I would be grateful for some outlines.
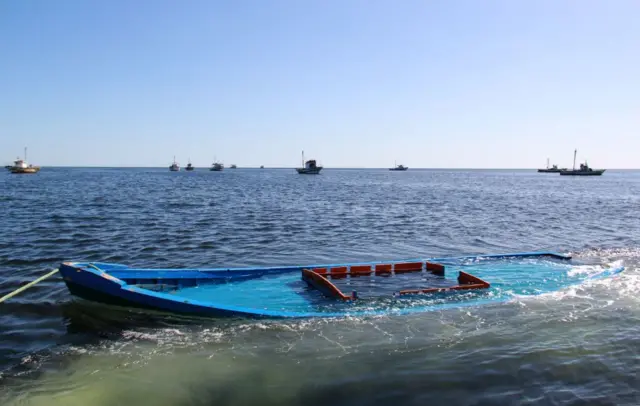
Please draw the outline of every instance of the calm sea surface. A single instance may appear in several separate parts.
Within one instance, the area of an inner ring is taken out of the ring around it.
[[[288,321],[208,320],[186,321],[172,317],[135,315],[73,300],[57,275],[0,306],[0,405],[393,405],[578,404],[601,405],[640,405],[640,171],[607,171],[602,177],[576,178],[525,171],[410,170],[402,173],[383,170],[326,170],[319,176],[300,176],[292,169],[246,169],[171,173],[166,169],[115,169],[45,168],[38,175],[22,176],[0,173],[0,294],[6,294],[66,260],[121,262],[136,266],[162,267],[270,265],[398,259],[416,257],[551,249],[627,268],[619,277],[588,283],[548,295],[475,308],[453,309],[416,315],[357,319]]]

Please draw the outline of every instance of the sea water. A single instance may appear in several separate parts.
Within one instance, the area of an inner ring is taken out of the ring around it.
[[[602,177],[576,179],[531,171],[390,170],[324,170],[320,176],[298,176],[293,169],[173,172],[166,169],[46,168],[34,176],[0,175],[0,294],[6,294],[66,260],[116,262],[142,267],[193,267],[277,265],[361,261],[539,250],[566,251],[585,264],[545,276],[558,278],[538,283],[545,273],[531,271],[528,278],[506,272],[492,284],[510,299],[401,315],[256,322],[248,319],[189,319],[101,306],[74,300],[57,276],[0,305],[0,405],[65,405],[153,404],[158,405],[297,404],[301,405],[548,404],[640,404],[640,326],[640,219],[640,172],[608,170]],[[587,279],[608,266],[625,266],[625,272],[607,279]],[[481,267],[467,264],[472,274],[489,279]],[[548,293],[539,288],[556,284]]]

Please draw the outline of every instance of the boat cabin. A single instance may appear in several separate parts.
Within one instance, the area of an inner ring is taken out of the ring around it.
[[[25,169],[29,167],[27,163],[22,159],[18,158],[14,161],[14,165],[13,168],[20,169]]]

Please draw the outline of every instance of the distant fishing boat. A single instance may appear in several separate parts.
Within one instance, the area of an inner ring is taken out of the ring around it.
[[[174,158],[173,163],[169,166],[170,171],[180,171],[180,167],[178,163],[176,161],[174,155]]]
[[[401,165],[397,165],[394,161],[394,166],[393,168],[389,168],[389,170],[394,171],[404,171],[408,170],[408,167],[403,166],[401,163]]]
[[[237,169],[237,166],[234,164],[233,164],[229,167],[232,169]]]
[[[299,175],[300,174],[319,174],[320,172],[323,168],[322,166],[317,166],[316,160],[309,160],[305,162],[304,151],[302,151],[302,167],[300,168],[295,168]]]
[[[189,160],[188,164],[185,168],[186,171],[192,171],[196,168],[191,164],[190,159]]]
[[[14,165],[6,167],[11,173],[16,174],[33,174],[39,172],[40,167],[34,166],[27,163],[27,149],[25,146],[24,153],[24,159],[20,159],[19,157],[14,161]]]
[[[260,169],[264,169],[264,165],[262,165],[261,164]]]
[[[221,171],[224,169],[224,165],[222,163],[214,162],[211,167],[210,170],[211,171]]]
[[[586,160],[584,164],[580,164],[579,169],[575,169],[576,162],[577,148],[574,152],[573,170],[561,170],[559,175],[566,176],[600,176],[604,173],[606,169],[593,169],[589,167]]]
[[[537,170],[538,173],[558,173],[564,170],[567,170],[567,168],[558,168],[557,164],[556,166],[555,164],[550,167],[549,166],[549,160],[547,157],[547,164],[546,168]]]

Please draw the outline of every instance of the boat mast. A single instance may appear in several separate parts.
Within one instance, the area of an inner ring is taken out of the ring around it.
[[[303,169],[305,167],[304,156],[304,150],[302,150],[302,165]]]
[[[577,149],[575,149],[574,152],[573,168],[574,172],[575,170],[575,164],[577,152]]]
[[[546,166],[548,170],[549,168],[549,158],[547,158],[547,166]]]

